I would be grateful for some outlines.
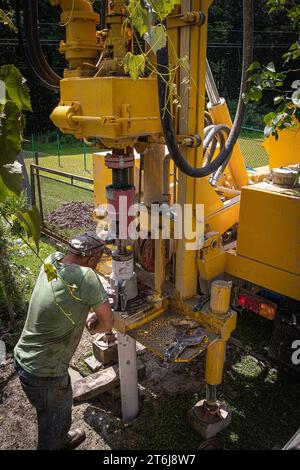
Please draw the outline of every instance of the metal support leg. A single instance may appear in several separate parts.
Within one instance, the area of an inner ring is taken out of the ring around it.
[[[198,402],[188,413],[188,421],[191,427],[205,439],[208,439],[214,436],[228,426],[231,421],[231,412],[224,403],[220,403],[217,399],[216,391],[216,387],[220,384],[222,380],[224,361],[226,346],[226,342],[222,340],[219,340],[208,347],[206,355],[206,399]]]
[[[127,335],[117,332],[118,347],[119,367],[120,380],[121,396],[122,418],[124,422],[128,422],[134,419],[138,416],[139,410],[138,388],[137,375],[137,370],[136,341]]]

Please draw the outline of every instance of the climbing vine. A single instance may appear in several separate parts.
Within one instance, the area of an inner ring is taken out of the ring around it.
[[[162,80],[169,83],[169,93],[168,100],[171,100],[176,112],[181,106],[181,99],[178,93],[175,80],[177,72],[179,68],[183,69],[185,73],[185,82],[188,87],[190,83],[190,75],[189,60],[187,56],[179,58],[168,35],[165,23],[166,18],[178,4],[180,6],[181,0],[150,0],[146,1],[140,0],[124,0],[123,4],[126,14],[126,18],[123,25],[124,29],[129,27],[132,31],[137,45],[139,49],[139,53],[127,52],[123,61],[124,71],[128,74],[135,80],[146,74],[158,73],[156,65],[151,58],[160,49],[166,46],[167,40],[172,50],[174,59],[174,64],[169,69],[165,76],[161,75]],[[140,46],[140,38],[144,39],[147,49],[145,53]]]

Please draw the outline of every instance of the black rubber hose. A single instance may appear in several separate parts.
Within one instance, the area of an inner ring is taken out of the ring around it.
[[[18,38],[21,51],[29,67],[44,87],[49,88],[47,89],[53,90],[53,85],[47,81],[42,72],[38,69],[36,64],[32,58],[29,52],[28,48],[24,42],[22,31],[21,15],[20,0],[15,0],[16,19],[18,31]],[[55,90],[56,92],[56,87]]]
[[[240,92],[238,105],[233,125],[230,133],[224,147],[213,161],[204,167],[196,168],[189,164],[181,153],[177,143],[172,118],[170,106],[169,68],[168,57],[168,44],[157,51],[157,69],[158,91],[161,121],[167,147],[170,154],[175,164],[182,172],[188,176],[199,178],[207,176],[217,171],[220,166],[225,162],[231,154],[240,132],[246,108],[243,98],[249,89],[248,74],[247,70],[252,63],[253,47],[253,32],[254,28],[253,7],[253,0],[243,0],[243,59]]]
[[[101,0],[100,7],[100,26],[101,30],[106,28],[106,0]]]
[[[50,84],[59,89],[60,78],[51,68],[46,60],[42,50],[40,40],[38,28],[38,4],[37,0],[26,0],[27,5],[24,9],[24,16],[28,45],[32,53],[34,59],[37,63],[39,69]]]
[[[59,83],[60,77],[54,73],[47,63],[42,53],[38,33],[38,28],[37,5],[36,6],[35,22],[36,28],[36,36],[32,36],[33,24],[31,18],[31,10],[28,12],[29,2],[26,2],[26,6],[24,8],[24,32],[25,30],[26,44],[24,41],[22,32],[23,30],[23,26],[21,22],[21,4],[20,0],[15,0],[16,18],[17,22],[19,43],[22,52],[28,65],[33,72],[44,87],[57,92],[59,91]],[[48,72],[46,67],[44,67],[45,62],[48,67]],[[37,47],[39,47],[39,54],[38,56]],[[48,73],[50,68],[52,73]]]

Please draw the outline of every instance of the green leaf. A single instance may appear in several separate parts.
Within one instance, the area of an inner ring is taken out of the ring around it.
[[[44,270],[48,280],[48,282],[52,282],[50,281],[57,279],[58,275],[57,274],[56,268],[50,263],[44,263]]]
[[[181,1],[179,0],[149,0],[150,4],[157,14],[158,17],[161,21],[165,19],[168,14],[170,14],[176,5],[180,5]]]
[[[0,175],[5,185],[16,194],[19,195],[21,190],[22,178],[22,174],[16,174],[12,172],[13,167],[9,165],[13,165],[19,152],[21,151],[21,142],[23,126],[20,111],[18,107],[14,102],[9,100],[4,105],[0,105]],[[4,166],[8,164],[8,168]]]
[[[283,96],[279,95],[275,97],[274,100],[274,104],[276,105],[280,103],[283,99]]]
[[[167,42],[167,33],[165,27],[160,24],[151,28],[150,33],[145,34],[145,37],[145,38],[150,45],[152,50],[154,54],[160,49],[165,47]],[[149,36],[147,40],[146,36]]]
[[[292,95],[291,100],[292,98],[292,103],[298,108],[300,108],[300,89],[297,89]]]
[[[130,52],[128,52],[124,58],[123,63],[125,73],[129,73],[131,77],[135,80],[137,80],[140,74],[144,72],[145,68],[146,58],[145,54],[135,55]]]
[[[269,71],[273,73],[274,73],[276,72],[274,63],[272,62],[270,62],[265,68]]]
[[[17,155],[21,150],[21,136],[22,130],[21,115],[20,111],[18,107],[14,102],[9,100],[5,104],[4,106],[0,106],[0,147],[1,151],[0,158],[1,165],[11,163],[15,161]]]
[[[189,73],[190,71],[190,66],[189,57],[186,55],[179,59],[179,64],[186,73]]]
[[[32,208],[26,211],[17,211],[16,214],[22,226],[27,234],[29,238],[33,239],[34,242],[38,250],[41,231],[40,229],[41,225],[41,219],[40,214],[36,206],[33,206]]]
[[[275,128],[273,127],[275,126],[266,126],[264,129],[264,135],[265,137],[269,137],[273,133]]]
[[[18,31],[12,20],[12,13],[5,13],[1,8],[0,10],[0,22],[7,26],[15,33],[19,32]]]
[[[251,88],[248,95],[249,100],[254,101],[260,101],[262,97],[262,91],[256,88]]]
[[[261,66],[260,62],[256,61],[257,62],[252,63],[247,70],[250,72],[257,69],[261,68]]]
[[[147,24],[149,20],[149,11],[142,7],[140,0],[129,0],[128,9],[130,17],[130,21],[132,25],[139,33],[142,37],[148,30],[148,28]]]
[[[32,111],[30,100],[29,91],[27,86],[26,81],[17,68],[13,65],[5,65],[0,68],[0,79],[5,83],[7,96],[9,99],[15,102],[21,111]]]
[[[267,114],[263,117],[264,124],[268,124],[273,121],[273,120],[276,116],[276,113],[275,112],[271,112]]]

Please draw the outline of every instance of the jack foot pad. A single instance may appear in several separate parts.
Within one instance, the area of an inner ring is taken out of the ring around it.
[[[209,405],[206,400],[201,400],[192,408],[188,412],[187,417],[187,421],[190,427],[196,432],[204,439],[209,439],[227,427],[231,422],[231,412],[224,403],[217,403],[214,405]]]

